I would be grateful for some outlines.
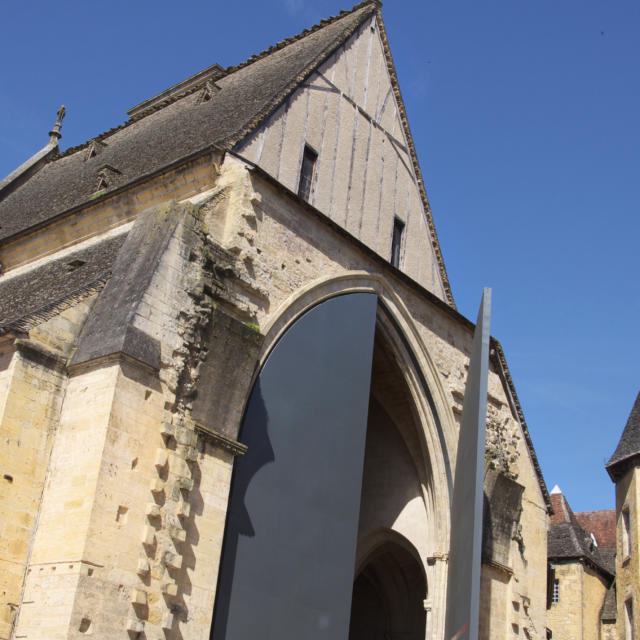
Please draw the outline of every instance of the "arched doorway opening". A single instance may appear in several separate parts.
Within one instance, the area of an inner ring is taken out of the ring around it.
[[[425,598],[427,586],[423,571],[418,560],[404,547],[393,541],[387,541],[376,549],[355,579],[353,589],[349,640],[425,640],[426,620],[423,602]]]
[[[274,324],[271,341],[247,406],[239,439],[248,446],[247,454],[235,462],[215,604],[211,638],[282,637],[282,633],[319,639],[333,636],[336,629],[345,634],[353,617],[352,638],[424,640],[428,626],[430,637],[436,637],[441,627],[431,615],[427,625],[425,607],[432,608],[443,582],[427,560],[446,546],[446,457],[442,448],[442,432],[429,389],[403,330],[378,297],[356,292],[327,298],[286,322]],[[354,596],[354,610],[350,617],[349,592]],[[357,366],[358,376],[348,372]]]
[[[437,543],[433,532],[438,529],[430,498],[433,479],[429,452],[425,446],[415,400],[408,385],[407,372],[402,366],[379,317],[375,335],[359,519],[358,546],[352,597],[349,640],[425,640],[427,622],[424,602],[428,599],[427,568],[423,562]]]

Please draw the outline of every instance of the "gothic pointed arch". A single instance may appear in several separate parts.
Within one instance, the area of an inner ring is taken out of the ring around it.
[[[443,385],[428,349],[403,300],[383,278],[370,273],[352,272],[341,277],[320,279],[293,295],[277,309],[270,322],[263,327],[266,338],[260,358],[263,362],[281,335],[307,310],[325,300],[353,293],[375,293],[377,297],[376,324],[360,510],[356,568],[368,552],[372,532],[386,530],[409,541],[418,551],[421,569],[429,578],[429,592],[424,617],[430,616],[428,638],[436,638],[443,630],[443,617],[446,588],[446,560],[449,546],[451,481],[450,452],[454,450],[455,422]]]
[[[427,578],[418,551],[406,538],[391,530],[378,530],[371,538],[369,551],[356,567],[352,597],[349,640],[375,640],[387,638],[402,638],[406,640],[424,640],[427,620],[424,605],[428,592]]]
[[[433,550],[435,554],[446,554],[449,542],[449,512],[452,487],[450,451],[455,451],[457,440],[457,427],[448,396],[434,361],[406,305],[387,280],[371,272],[354,271],[341,276],[320,278],[297,291],[283,302],[263,328],[265,339],[259,361],[264,362],[277,340],[296,319],[319,302],[334,297],[351,293],[375,293],[379,299],[376,326],[377,341],[382,342],[395,361],[399,374],[403,379],[413,407],[414,419],[422,451],[428,454],[433,482],[429,490],[428,503],[438,522],[438,548]]]

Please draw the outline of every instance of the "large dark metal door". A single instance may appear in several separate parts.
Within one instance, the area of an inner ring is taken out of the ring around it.
[[[249,447],[246,455],[236,461],[231,491],[212,630],[213,640],[347,640],[355,555],[377,300],[374,294],[352,294],[329,299],[310,310],[290,328],[269,355],[250,396],[239,439]]]

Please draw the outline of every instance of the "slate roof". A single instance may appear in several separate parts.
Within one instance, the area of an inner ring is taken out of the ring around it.
[[[589,533],[582,528],[562,493],[552,493],[550,497],[553,510],[550,520],[550,524],[547,541],[547,553],[550,561],[568,560],[587,561],[611,580],[614,575],[614,570],[611,564],[611,554],[607,552],[602,552],[599,547],[593,545]]]
[[[616,548],[615,546],[613,547],[598,547],[598,552],[602,563],[605,568],[613,575],[615,574]]]
[[[617,613],[616,592],[615,583],[607,590],[600,614],[600,620],[604,622],[615,622],[617,619]]]
[[[125,234],[108,239],[72,253],[15,277],[0,279],[0,334],[3,329],[27,330],[31,321],[39,322],[47,319],[66,306],[89,293],[102,287],[110,275],[112,265],[120,248],[124,242]]]
[[[606,465],[606,469],[614,482],[621,478],[626,471],[629,465],[640,461],[640,429],[640,394],[639,392],[634,404],[619,442],[615,451]]]
[[[379,7],[377,2],[367,1],[300,34],[283,42],[235,67],[230,67],[214,81],[218,88],[207,101],[200,101],[202,85],[192,86],[184,93],[169,98],[140,117],[133,117],[124,125],[97,137],[104,145],[95,157],[87,158],[88,144],[71,149],[47,164],[25,183],[0,200],[0,241],[52,219],[77,206],[87,203],[96,190],[98,172],[107,165],[115,170],[109,189],[117,188],[212,146],[229,150],[265,117],[279,106],[307,75],[349,37]]]

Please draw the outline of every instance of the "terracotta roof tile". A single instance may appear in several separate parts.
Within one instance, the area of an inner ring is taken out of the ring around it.
[[[600,511],[576,512],[575,516],[580,526],[588,532],[594,534],[597,543],[599,547],[616,547],[616,514],[615,510],[602,510]]]

